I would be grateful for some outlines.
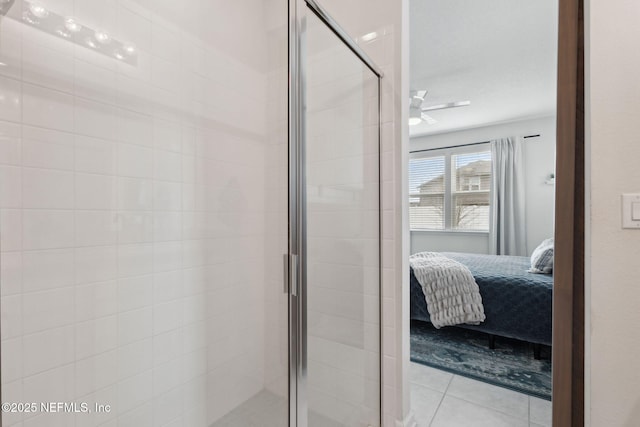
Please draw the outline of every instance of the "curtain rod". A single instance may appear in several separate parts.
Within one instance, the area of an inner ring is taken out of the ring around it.
[[[420,150],[410,151],[410,153],[414,153],[431,151],[438,150],[453,148],[471,146],[476,145],[480,145],[489,143],[492,141],[484,141],[480,142],[476,142],[474,143],[462,144],[449,146],[433,148]],[[532,135],[524,136],[523,139],[533,138],[538,137],[540,137],[540,134],[534,134]]]

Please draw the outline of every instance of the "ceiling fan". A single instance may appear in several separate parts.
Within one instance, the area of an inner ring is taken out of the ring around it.
[[[425,113],[426,111],[430,111],[454,108],[459,107],[468,106],[471,102],[467,100],[465,101],[452,102],[441,104],[425,107],[423,105],[425,99],[428,91],[426,90],[421,90],[417,91],[411,91],[410,96],[410,108],[409,125],[413,126],[424,122],[430,125],[437,122],[435,119]]]

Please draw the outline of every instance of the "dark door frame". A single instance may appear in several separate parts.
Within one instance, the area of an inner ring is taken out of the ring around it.
[[[552,353],[553,397],[553,427],[584,427],[584,329],[585,325],[584,274],[585,191],[584,106],[584,0],[559,0],[558,55],[557,110],[555,237],[555,254],[553,308],[553,348]]]

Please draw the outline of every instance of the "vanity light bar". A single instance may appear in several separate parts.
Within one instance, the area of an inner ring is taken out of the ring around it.
[[[137,66],[137,51],[133,44],[115,39],[106,31],[99,29],[93,29],[81,23],[74,18],[59,15],[48,10],[37,2],[26,1],[24,11],[22,15],[22,21],[26,24],[37,29],[96,52],[110,57],[133,66]]]

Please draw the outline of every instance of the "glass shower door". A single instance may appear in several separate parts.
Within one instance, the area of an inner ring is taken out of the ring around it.
[[[304,154],[306,254],[303,267],[305,284],[304,288],[306,327],[306,386],[306,400],[309,426],[347,426],[380,425],[380,238],[379,193],[379,78],[337,35],[326,23],[309,8],[307,12],[303,64],[305,68],[304,91],[305,116],[303,120],[305,133]]]

